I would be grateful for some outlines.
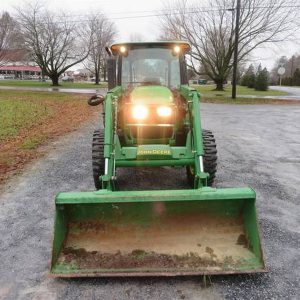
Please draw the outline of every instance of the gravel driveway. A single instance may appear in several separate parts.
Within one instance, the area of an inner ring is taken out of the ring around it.
[[[92,131],[98,124],[97,120],[45,147],[46,155],[41,159],[31,164],[23,174],[8,183],[0,198],[0,299],[198,299],[299,299],[299,256],[300,210],[299,206],[300,168],[300,106],[241,106],[205,104],[202,108],[204,128],[211,129],[215,132],[218,144],[219,164],[216,185],[222,187],[251,185],[257,192],[257,207],[269,273],[263,274],[219,276],[212,277],[213,286],[205,289],[201,287],[202,277],[174,278],[54,279],[48,277],[52,237],[54,206],[54,196],[59,191],[83,191],[94,189],[91,174],[90,145]],[[176,185],[180,188],[187,188],[184,170],[161,168],[158,173],[152,170],[119,170],[120,185],[124,187],[126,182],[132,182],[130,188],[150,188],[154,183],[163,182],[162,188]]]

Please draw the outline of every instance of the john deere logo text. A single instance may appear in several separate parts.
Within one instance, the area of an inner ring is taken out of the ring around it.
[[[171,155],[171,151],[169,150],[138,150],[137,155]]]

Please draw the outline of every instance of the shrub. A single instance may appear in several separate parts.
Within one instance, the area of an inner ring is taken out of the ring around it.
[[[268,89],[268,85],[269,77],[268,72],[266,68],[263,68],[265,69],[259,71],[257,74],[256,79],[255,77],[255,82],[254,86],[255,90],[262,91],[267,91]]]

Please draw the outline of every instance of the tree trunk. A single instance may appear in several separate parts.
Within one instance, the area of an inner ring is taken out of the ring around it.
[[[219,91],[224,91],[224,87],[223,82],[225,81],[221,80],[214,80],[216,85],[216,89],[214,90]]]
[[[104,81],[107,81],[107,70],[106,65],[104,62],[103,69],[103,73]]]
[[[95,74],[95,84],[98,85],[100,81],[99,71],[98,70]]]
[[[52,76],[51,74],[52,85],[55,86],[59,86],[59,75],[57,74],[53,74]]]

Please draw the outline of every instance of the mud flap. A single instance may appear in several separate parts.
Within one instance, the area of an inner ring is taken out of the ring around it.
[[[105,190],[93,192],[71,193],[59,193],[56,198],[56,213],[51,270],[52,275],[60,277],[103,276],[164,276],[261,272],[265,271],[264,263],[256,217],[255,202],[255,192],[249,188],[216,189],[210,188],[203,188],[199,190],[110,192]]]

